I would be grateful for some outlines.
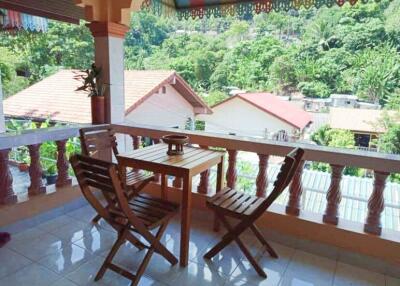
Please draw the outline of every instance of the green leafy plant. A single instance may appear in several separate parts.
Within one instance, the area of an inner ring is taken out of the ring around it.
[[[56,164],[51,164],[53,165],[50,165],[47,169],[45,173],[46,176],[52,176],[57,175],[57,169],[55,165]]]
[[[73,78],[75,79],[82,82],[82,86],[78,87],[75,91],[83,91],[87,92],[89,97],[97,97],[104,96],[104,95],[106,88],[109,84],[101,82],[101,68],[96,66],[93,62],[90,69],[82,70]]]

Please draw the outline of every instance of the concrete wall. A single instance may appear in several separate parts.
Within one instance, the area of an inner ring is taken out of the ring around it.
[[[230,133],[234,133],[237,135],[259,137],[265,138],[265,130],[267,129],[269,134],[272,134],[281,130],[285,130],[290,135],[295,132],[295,127],[257,108],[243,100],[237,97],[213,108],[213,114],[209,115],[199,115],[197,119],[206,121],[206,131],[226,134]]]
[[[6,132],[5,131],[5,120],[3,110],[3,95],[2,90],[1,73],[0,76],[0,133]]]

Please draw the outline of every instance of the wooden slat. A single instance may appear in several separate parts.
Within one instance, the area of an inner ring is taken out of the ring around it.
[[[227,193],[222,196],[213,202],[214,205],[216,205],[220,206],[221,204],[235,195],[236,191],[232,189],[233,190],[229,190],[231,191]]]
[[[250,215],[256,210],[258,206],[266,200],[265,198],[257,198],[257,201],[250,205],[250,207],[243,213],[246,215]]]
[[[258,198],[253,196],[250,196],[252,197],[244,202],[243,203],[239,208],[237,208],[236,212],[238,213],[242,213],[255,202]]]
[[[251,196],[247,194],[243,193],[242,197],[239,198],[235,203],[228,207],[228,210],[232,211],[236,211],[237,208],[241,206],[244,202],[251,198]]]
[[[225,208],[227,208],[234,203],[241,197],[243,196],[243,193],[238,191],[236,191],[235,194],[228,199],[224,202],[221,205],[220,203],[220,207]]]
[[[228,188],[224,188],[224,189],[217,193],[212,197],[207,200],[208,203],[212,203],[222,196],[226,193],[232,191],[232,189]]]

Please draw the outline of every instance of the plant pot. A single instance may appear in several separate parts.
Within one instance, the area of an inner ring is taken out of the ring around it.
[[[19,171],[22,172],[27,172],[29,169],[29,165],[26,163],[19,163],[18,166]]]
[[[103,96],[92,96],[91,99],[91,107],[92,123],[95,124],[100,124],[105,123],[105,97]]]
[[[58,176],[57,174],[53,175],[46,175],[46,179],[47,185],[51,185],[55,184]]]

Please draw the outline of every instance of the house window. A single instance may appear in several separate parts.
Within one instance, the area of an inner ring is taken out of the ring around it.
[[[162,93],[165,94],[166,92],[166,87],[164,85],[162,88]]]

